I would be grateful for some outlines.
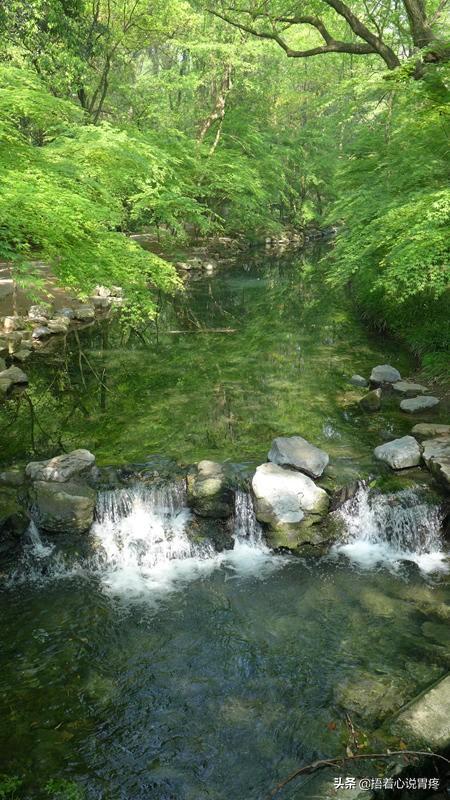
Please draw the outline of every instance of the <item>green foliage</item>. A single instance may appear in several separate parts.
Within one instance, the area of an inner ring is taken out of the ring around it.
[[[105,124],[98,128],[77,126],[74,121],[78,114],[76,107],[65,101],[54,98],[36,78],[26,72],[2,67],[0,73],[5,79],[0,94],[0,104],[9,134],[7,144],[1,151],[0,200],[0,258],[16,263],[15,278],[20,285],[27,287],[32,277],[27,265],[32,259],[48,260],[62,283],[86,297],[98,282],[123,286],[130,305],[136,305],[138,295],[142,314],[153,315],[155,306],[147,286],[171,292],[179,285],[173,268],[159,257],[144,251],[118,231],[126,227],[130,203],[129,195],[147,180],[162,180],[157,151],[123,131],[115,131]]]
[[[17,797],[16,792],[21,786],[23,782],[18,776],[9,776],[4,774],[0,776],[0,796],[1,800],[13,800]]]
[[[52,800],[83,800],[84,794],[83,790],[76,784],[74,782],[63,779],[52,779],[46,783],[45,790],[46,796]]]
[[[357,127],[337,177],[339,196],[330,212],[330,219],[342,218],[345,226],[338,237],[329,278],[339,284],[349,282],[367,317],[380,328],[387,326],[394,332],[402,335],[419,355],[446,350],[447,359],[450,340],[450,191],[446,188],[448,173],[448,144],[445,120],[446,111],[441,82],[401,82],[387,92],[380,82],[363,90],[360,107],[365,112],[365,121]],[[440,372],[446,357],[442,356],[426,361]]]

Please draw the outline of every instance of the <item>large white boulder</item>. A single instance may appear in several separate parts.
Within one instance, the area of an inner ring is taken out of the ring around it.
[[[307,476],[297,471],[286,469],[273,463],[267,463],[258,467],[252,481],[256,519],[268,525],[267,540],[274,547],[284,547],[295,549],[304,542],[312,540],[308,531],[313,524],[319,521],[328,510],[329,500],[327,493],[319,487]]]
[[[413,436],[404,436],[379,446],[374,449],[374,454],[377,459],[386,463],[393,469],[397,470],[420,465],[421,455],[421,447]]]
[[[273,440],[271,448],[268,455],[268,460],[280,466],[288,466],[301,471],[314,478],[320,477],[325,469],[329,462],[329,457],[327,453],[313,445],[300,436],[292,436],[290,437],[278,437]]]

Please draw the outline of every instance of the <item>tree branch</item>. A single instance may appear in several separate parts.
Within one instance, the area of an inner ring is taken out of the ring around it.
[[[333,39],[329,33],[322,25],[326,38],[326,45],[320,46],[306,50],[298,50],[292,49],[282,37],[277,32],[259,31],[250,26],[232,19],[227,15],[210,8],[207,8],[208,12],[233,26],[256,37],[274,41],[283,49],[287,56],[291,58],[304,58],[327,53],[348,53],[359,55],[377,53],[377,49],[370,44],[352,43]],[[316,18],[297,18],[303,20],[303,24],[313,24],[312,20]],[[288,21],[288,18],[281,18],[275,21]],[[314,25],[320,32],[320,29],[315,23]],[[398,59],[395,66],[398,66]]]
[[[274,789],[268,795],[267,800],[274,798],[285,786],[296,778],[303,774],[308,774],[329,767],[342,767],[353,761],[362,760],[376,760],[389,759],[395,756],[425,756],[439,759],[450,765],[450,760],[443,756],[433,752],[423,751],[400,750],[398,751],[389,751],[385,753],[357,754],[340,758],[319,760],[296,770],[285,779],[276,785]]]

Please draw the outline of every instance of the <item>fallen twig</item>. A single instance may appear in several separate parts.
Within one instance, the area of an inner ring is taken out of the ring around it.
[[[285,779],[276,785],[276,786],[268,795],[268,800],[276,796],[276,794],[294,779],[303,774],[309,774],[317,770],[323,769],[327,767],[342,767],[346,764],[358,760],[373,760],[388,759],[394,756],[424,756],[436,758],[444,761],[450,765],[450,760],[441,755],[427,751],[421,751],[401,750],[399,751],[389,751],[385,753],[357,754],[352,756],[330,759],[318,760],[296,770]]]

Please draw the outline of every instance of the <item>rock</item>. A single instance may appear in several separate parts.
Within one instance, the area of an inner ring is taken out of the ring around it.
[[[44,306],[34,305],[30,307],[28,313],[28,317],[31,321],[39,323],[46,325],[48,319],[51,315],[51,312]]]
[[[13,354],[14,361],[15,360],[16,360],[22,363],[27,360],[30,356],[31,352],[28,348],[24,348]]]
[[[18,510],[1,519],[0,517],[0,561],[4,561],[13,558],[16,560],[24,542],[24,538],[30,524],[31,519],[28,513],[23,510]]]
[[[7,340],[1,336],[0,341],[0,356],[5,356],[9,354],[8,344]]]
[[[428,390],[428,388],[420,384],[404,381],[399,381],[392,384],[392,388],[397,392],[404,395],[409,395],[413,396],[419,394],[426,393]]]
[[[367,387],[368,385],[368,381],[363,377],[357,374],[353,374],[349,381],[352,385],[360,387]]]
[[[63,316],[56,317],[56,316],[50,320],[49,319],[48,326],[49,330],[54,334],[67,333],[70,325],[70,321],[67,317]]]
[[[310,443],[300,436],[293,436],[289,437],[278,437],[273,440],[268,456],[269,461],[280,466],[289,466],[306,474],[313,478],[317,478],[321,476],[329,462],[329,458],[328,454]]]
[[[375,458],[388,464],[393,469],[404,469],[410,467],[419,466],[421,459],[421,447],[413,436],[405,436],[386,443],[375,448],[374,451]]]
[[[19,316],[5,316],[3,323],[3,327],[5,332],[9,333],[17,330],[23,328],[23,323]]]
[[[195,513],[201,517],[224,518],[231,516],[234,510],[233,493],[226,487],[226,480],[222,465],[213,461],[203,460],[197,464],[194,471],[188,474],[187,479],[188,503]]]
[[[7,350],[10,355],[16,352],[21,349],[23,337],[23,333],[20,331],[15,331],[8,333],[5,337],[7,344]]]
[[[423,441],[423,458],[427,467],[434,476],[450,490],[450,435],[441,437],[434,439]]]
[[[0,358],[0,372],[6,370],[6,363],[4,359],[2,358]]]
[[[12,366],[7,369],[0,372],[0,382],[9,382],[14,385],[24,385],[28,384],[28,377],[18,366]]]
[[[112,286],[110,292],[112,297],[120,298],[123,297],[123,288],[120,286]]]
[[[124,298],[122,297],[116,296],[118,297],[111,297],[111,305],[115,307],[122,307],[124,304]]]
[[[358,479],[348,484],[335,490],[332,495],[330,506],[330,512],[336,511],[338,509],[345,503],[352,499],[356,494],[363,484]]]
[[[328,509],[329,501],[327,493],[319,487],[307,476],[300,472],[283,468],[273,463],[267,463],[258,467],[252,480],[255,512],[257,519],[270,527],[266,537],[272,547],[285,547],[294,550],[306,543],[318,544],[321,539],[320,535],[315,536],[308,530],[312,525],[319,522]]]
[[[104,286],[96,286],[94,296],[96,296],[100,298],[106,299],[110,297],[112,293],[110,289]]]
[[[48,338],[51,334],[52,333],[49,327],[45,326],[39,326],[33,330],[32,337],[35,340],[42,340]]]
[[[111,300],[110,296],[92,296],[90,299],[95,308],[104,309],[108,309],[111,305]]]
[[[95,319],[95,310],[93,306],[85,304],[78,307],[74,309],[74,318],[78,321],[90,321]]]
[[[33,485],[30,495],[33,515],[39,527],[51,533],[83,533],[89,530],[93,522],[96,499],[96,494],[93,489],[85,485],[71,481],[63,483],[54,482],[36,481]]]
[[[425,438],[429,437],[432,438],[440,436],[446,436],[450,435],[450,425],[439,424],[429,423],[420,423],[413,426],[412,432],[415,436],[420,438],[424,437]]]
[[[78,449],[66,454],[60,455],[48,460],[39,462],[30,462],[26,467],[26,475],[33,481],[61,482],[65,482],[74,477],[79,477],[87,474],[91,470],[95,463],[95,456],[86,449]]]
[[[409,704],[397,717],[392,727],[394,732],[403,738],[412,748],[417,746],[430,748],[436,751],[445,751],[450,745],[450,675],[447,675],[431,688],[427,690]]]
[[[58,318],[63,317],[69,320],[69,321],[73,319],[74,319],[74,310],[68,307],[64,307],[58,310]]]
[[[387,364],[379,365],[373,368],[370,377],[370,382],[376,385],[391,384],[401,381],[401,375],[397,369]]]
[[[346,711],[350,712],[351,716],[356,715],[365,722],[373,725],[378,723],[401,707],[405,701],[405,687],[400,680],[393,679],[387,675],[375,675],[362,670],[354,670],[349,679],[342,683],[337,685],[334,691],[334,697],[336,704]]]
[[[15,487],[22,486],[25,482],[25,473],[23,469],[17,468],[11,468],[0,473],[0,484],[4,486]]]
[[[438,398],[431,396],[418,396],[413,398],[402,400],[400,404],[400,408],[404,411],[410,413],[416,413],[421,411],[425,411],[435,406],[440,402]]]
[[[380,388],[372,390],[362,397],[359,402],[359,405],[362,410],[369,412],[374,412],[380,410],[381,406],[381,399],[382,393]]]
[[[6,371],[4,370],[0,375],[0,398],[2,398],[6,397],[6,396],[13,385],[13,383],[10,379],[6,377],[2,377],[2,376]]]

